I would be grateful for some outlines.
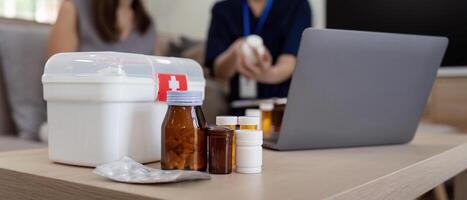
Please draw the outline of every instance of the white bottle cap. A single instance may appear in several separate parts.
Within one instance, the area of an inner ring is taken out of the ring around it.
[[[260,103],[260,107],[259,105],[261,111],[272,111],[274,109],[274,105],[273,102],[264,102]]]
[[[263,41],[261,37],[257,35],[250,35],[246,38],[246,42],[250,47],[257,48],[261,48],[263,45]]]
[[[245,111],[245,115],[247,116],[254,117],[261,117],[261,110],[257,109],[246,109]]]
[[[258,117],[245,116],[242,116],[238,117],[238,124],[241,125],[258,125],[259,127],[260,122],[260,118]]]
[[[287,104],[287,98],[279,98],[277,99],[276,99],[275,103],[280,105],[284,105]]]
[[[221,126],[237,125],[238,117],[236,116],[217,116],[216,119],[216,125]]]

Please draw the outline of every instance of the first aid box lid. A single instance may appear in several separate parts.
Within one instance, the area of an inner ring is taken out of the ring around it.
[[[56,54],[49,59],[45,66],[42,82],[67,81],[100,81],[123,80],[126,78],[148,78],[153,79],[158,73],[177,74],[186,74],[190,82],[191,81],[205,82],[201,66],[196,62],[189,59],[151,56],[138,54],[114,52],[72,52],[68,53],[62,53]]]
[[[96,94],[96,89],[104,87],[86,87],[87,84],[104,85],[114,84],[119,85],[126,84],[152,85],[153,90],[142,90],[145,97],[154,96],[153,93],[159,94],[163,88],[165,83],[171,81],[177,84],[177,86],[186,86],[183,90],[192,90],[204,92],[205,83],[204,74],[201,66],[196,62],[189,59],[169,57],[162,57],[129,53],[113,52],[71,52],[56,54],[47,60],[42,78],[42,82],[44,86],[44,95],[45,99],[68,97],[83,96],[79,98],[92,98],[87,95],[78,95],[81,94]],[[110,93],[110,91],[97,91],[99,94]],[[121,88],[112,87],[116,92],[121,91]],[[68,92],[68,88],[75,90]],[[82,91],[79,93],[75,92],[78,90]],[[74,87],[81,84],[81,87]]]

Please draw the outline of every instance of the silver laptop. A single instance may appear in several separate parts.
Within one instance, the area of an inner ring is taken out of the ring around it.
[[[324,29],[316,29],[310,28],[304,31],[301,41],[296,68],[292,80],[281,130],[273,137],[265,141],[264,146],[270,148],[278,150],[290,150],[328,148],[409,143],[413,138],[433,84],[436,74],[444,55],[448,42],[447,38],[424,36]]]

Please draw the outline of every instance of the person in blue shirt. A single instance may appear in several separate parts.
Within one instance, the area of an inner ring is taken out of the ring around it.
[[[302,33],[306,28],[311,26],[311,9],[307,0],[225,0],[215,4],[212,9],[212,16],[208,36],[205,58],[205,64],[216,78],[230,82],[230,101],[245,99],[240,94],[240,76],[257,81],[255,98],[287,97],[291,77],[295,67],[297,54]],[[255,53],[258,62],[252,64],[245,61],[245,56],[241,50],[245,37],[252,34],[258,35],[263,39],[266,50],[264,54]]]

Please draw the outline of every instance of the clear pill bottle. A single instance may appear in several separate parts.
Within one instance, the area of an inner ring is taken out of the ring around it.
[[[270,102],[265,102],[260,104],[261,116],[261,121],[262,129],[264,133],[265,136],[268,136],[272,131],[274,129],[272,121],[273,117],[273,113],[274,105],[272,101]]]
[[[254,117],[259,117],[261,119],[261,111],[260,109],[256,109],[250,108],[251,109],[246,109],[245,112],[245,116]],[[258,128],[258,130],[261,130],[262,126],[261,128],[261,120],[260,122]]]
[[[238,117],[236,116],[217,116],[216,119],[216,125],[220,126],[224,126],[229,128],[233,130],[236,130],[238,123]],[[235,138],[235,132],[233,132],[232,149],[232,167],[235,168],[235,145],[236,147]]]
[[[258,117],[251,117],[245,116],[242,116],[238,117],[238,123],[240,126],[240,130],[258,130],[258,129],[260,122],[260,118]]]
[[[236,139],[237,143],[236,152],[236,161],[237,165],[236,168],[236,172],[249,174],[254,173],[261,173],[262,169],[262,152],[263,134],[261,130],[238,130],[236,133]]]
[[[217,116],[216,119],[216,125],[220,126],[224,126],[228,127],[233,130],[235,130],[238,123],[238,117],[236,116]]]

